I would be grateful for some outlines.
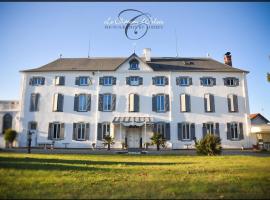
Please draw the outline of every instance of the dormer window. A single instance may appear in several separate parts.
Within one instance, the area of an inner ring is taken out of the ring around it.
[[[139,70],[139,64],[138,60],[134,59],[129,62],[130,66],[129,70]]]

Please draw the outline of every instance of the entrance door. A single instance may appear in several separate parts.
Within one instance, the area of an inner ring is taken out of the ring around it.
[[[127,134],[127,138],[128,148],[140,148],[140,142],[141,132],[140,130],[142,129],[138,128],[128,128]]]

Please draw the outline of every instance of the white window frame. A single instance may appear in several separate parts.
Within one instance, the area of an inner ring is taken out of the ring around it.
[[[86,123],[77,123],[77,140],[85,140],[86,136]]]
[[[78,97],[78,111],[82,112],[87,111],[87,95],[85,94],[80,94]],[[84,102],[84,106],[83,104]]]
[[[230,125],[230,129],[231,139],[234,140],[239,140],[240,130],[239,124],[236,122],[231,122]]]
[[[104,94],[103,97],[103,111],[112,111],[112,94]]]
[[[104,76],[106,77],[103,77],[103,85],[106,86],[111,86],[113,82],[113,77],[108,76]]]
[[[42,84],[42,77],[32,77],[32,84],[33,86],[37,86]]]
[[[191,140],[191,128],[190,123],[182,123],[181,130],[182,128],[182,140]]]
[[[214,135],[215,133],[215,126],[213,122],[207,122],[206,125],[206,134],[209,134]]]
[[[180,77],[179,80],[179,85],[182,86],[188,86],[189,84],[189,77]]]
[[[134,86],[138,86],[139,84],[139,77],[137,76],[131,76],[130,79],[130,85]]]
[[[187,112],[186,99],[186,95],[188,94],[183,94],[185,93],[181,94],[180,95],[181,103],[180,107],[181,105],[181,112]]]
[[[56,140],[59,139],[60,139],[61,125],[61,123],[55,122],[53,123],[52,124],[52,139]]]
[[[130,64],[129,70],[139,70],[139,62],[134,60],[135,61],[131,61]],[[133,67],[134,64],[136,64],[136,67]]]
[[[211,97],[210,99],[211,94],[209,93],[208,93],[204,95],[204,98],[206,98],[206,112],[212,112],[211,107]]]
[[[60,86],[60,78],[65,76],[55,76],[55,84],[56,86]]]
[[[158,94],[156,97],[157,112],[165,112],[165,108],[166,110],[165,106],[166,102],[166,98],[164,94]],[[163,103],[162,101],[163,99]],[[162,108],[163,106],[163,110]]]
[[[164,86],[165,84],[165,77],[161,76],[157,76],[159,77],[156,77],[156,85],[159,86]]]
[[[230,86],[235,86],[236,85],[236,81],[235,78],[227,78],[226,81],[227,85]]]
[[[106,122],[102,123],[102,138],[103,140],[106,135],[110,135],[110,130],[111,132],[110,127],[110,123],[109,122]]]

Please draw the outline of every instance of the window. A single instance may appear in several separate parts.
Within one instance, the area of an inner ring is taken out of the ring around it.
[[[104,85],[107,86],[112,85],[112,77],[104,77]]]
[[[238,86],[239,84],[239,79],[234,77],[227,77],[225,78],[224,79],[224,85],[232,87],[234,86]]]
[[[110,94],[104,94],[103,97],[103,111],[111,111],[112,109],[112,95]]]
[[[79,102],[78,111],[87,111],[87,98],[85,94],[81,94],[80,96],[79,94]]]
[[[139,70],[139,64],[138,60],[134,59],[130,61],[130,66],[129,70]]]
[[[105,136],[110,135],[110,124],[108,123],[103,123],[102,126],[102,139],[106,138],[105,137]]]
[[[65,85],[65,77],[63,76],[56,76],[55,79],[55,85],[61,86],[59,85]]]
[[[237,95],[231,94],[229,94],[227,99],[228,103],[228,111],[231,112],[238,112],[238,99]]]
[[[239,131],[238,124],[236,123],[231,123],[230,126],[231,137],[234,141],[235,140],[239,138]]]
[[[214,136],[214,123],[206,123],[206,134],[213,134]]]
[[[77,126],[77,139],[80,140],[85,140],[86,125],[85,123],[78,123]]]
[[[182,139],[185,140],[191,140],[190,128],[190,124],[188,123],[183,123],[182,126]]]
[[[158,86],[162,86],[166,85],[166,81],[167,83],[166,78],[168,77],[161,76],[157,76],[159,77],[154,77],[155,81],[154,79],[154,84]]]
[[[204,77],[200,79],[201,81],[201,85],[206,86],[211,86],[216,85],[216,79],[211,77]]]
[[[63,102],[64,96],[61,94],[54,94],[53,107],[53,111],[56,112],[62,112],[63,110]]]
[[[181,94],[180,97],[180,111],[183,112],[190,112],[190,95],[186,94]]]
[[[157,123],[156,128],[157,133],[161,134],[163,139],[164,138],[165,138],[166,135],[165,134],[166,130],[166,126],[165,125],[167,124],[163,123]]]
[[[158,112],[162,112],[165,111],[165,95],[157,95],[157,99],[156,97],[157,103],[157,110]]]
[[[136,86],[139,85],[139,77],[130,77],[130,85]]]
[[[44,85],[45,81],[45,78],[43,77],[34,77],[30,78],[29,84],[33,86]]]
[[[38,111],[39,101],[39,93],[32,93],[30,99],[30,112],[33,112]]]
[[[28,126],[29,130],[37,130],[37,122],[32,121],[30,122],[29,122]]]
[[[192,78],[191,77],[179,76],[181,77],[177,77],[176,80],[176,84],[180,86],[187,86],[192,85]]]
[[[11,128],[12,128],[12,115],[8,113],[6,113],[3,117],[3,129],[2,130],[4,134],[5,132],[5,130]]]
[[[129,94],[129,112],[139,112],[139,95],[135,94]]]
[[[59,139],[60,137],[60,130],[61,128],[60,123],[53,123],[52,130],[52,139]]]
[[[204,97],[204,102],[205,112],[213,112],[215,111],[214,96],[211,94],[205,94]]]
[[[116,85],[116,77],[110,76],[103,76],[105,77],[100,77],[99,80],[99,85],[109,86],[114,85]]]
[[[88,86],[90,83],[90,77],[86,76],[79,76],[81,77],[76,77],[75,82],[76,85],[83,86]]]

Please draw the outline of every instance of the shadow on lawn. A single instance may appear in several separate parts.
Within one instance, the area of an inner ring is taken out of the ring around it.
[[[26,169],[30,169],[53,170],[91,170],[89,171],[94,170],[110,171],[115,169],[98,167],[88,166],[91,165],[114,165],[137,166],[162,166],[166,165],[185,164],[195,164],[192,162],[165,162],[167,163],[161,162],[129,162],[107,161],[103,161],[81,160],[72,160],[58,159],[36,158],[20,158],[4,157],[0,157],[0,168],[5,168]],[[84,165],[82,166],[77,166],[79,165]]]

